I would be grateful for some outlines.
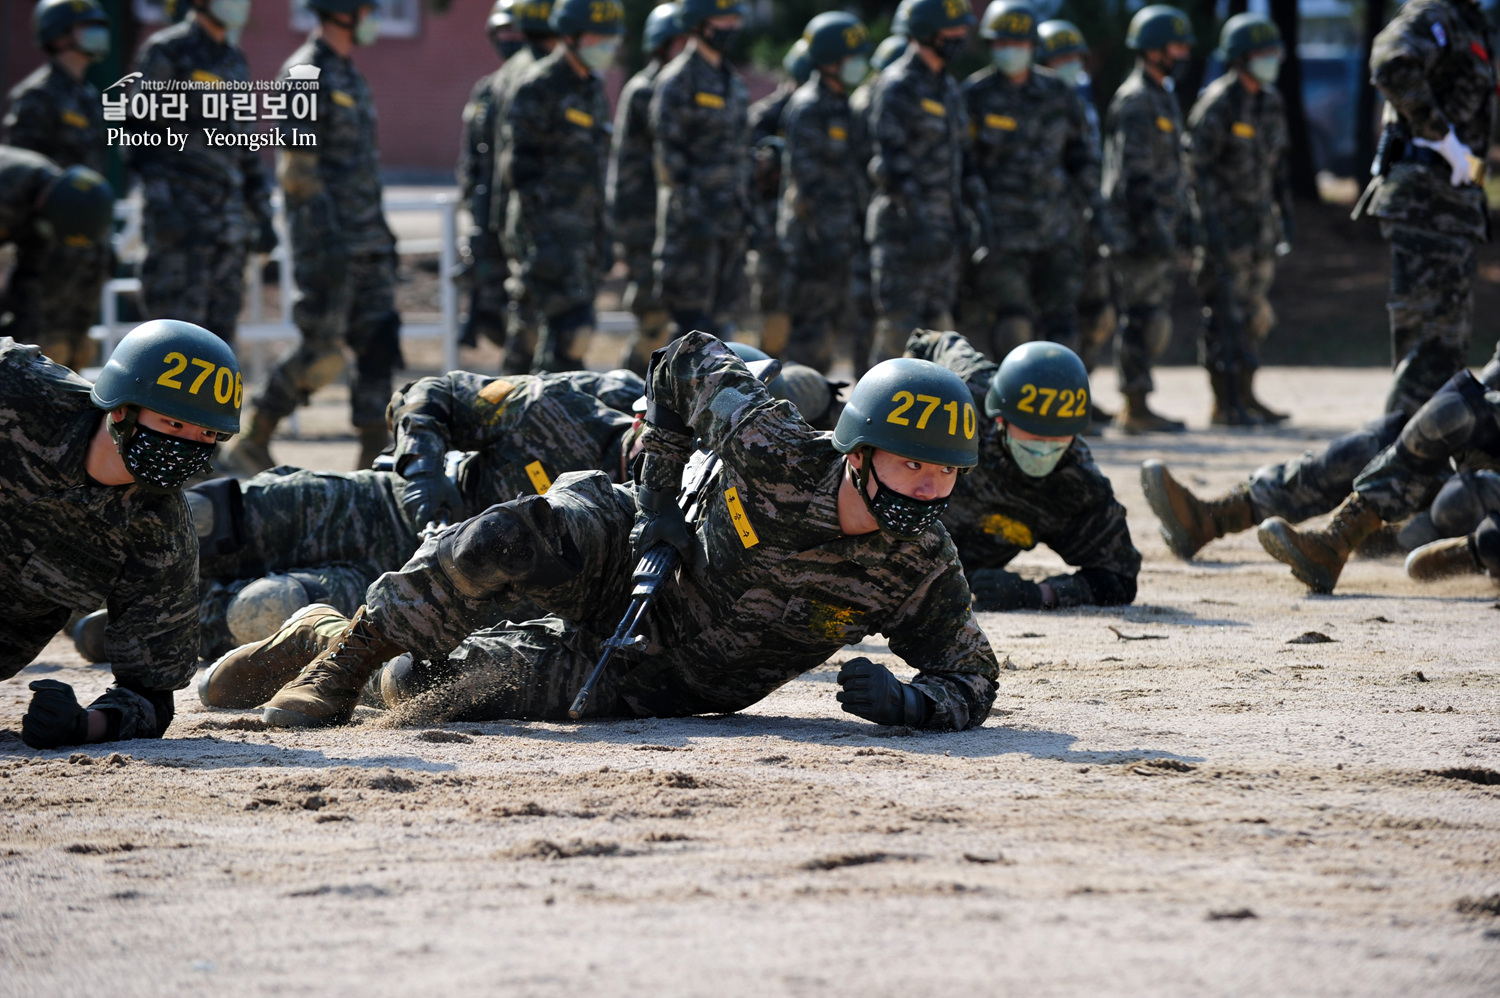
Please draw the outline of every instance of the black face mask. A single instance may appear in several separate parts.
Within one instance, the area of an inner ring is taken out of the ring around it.
[[[949,505],[949,497],[923,501],[907,496],[883,485],[874,469],[874,453],[866,449],[861,468],[856,472],[851,468],[851,475],[862,499],[882,531],[903,540],[916,540],[925,533]],[[868,482],[872,477],[877,486],[876,495],[871,498],[867,489]]]
[[[939,57],[943,59],[945,64],[945,69],[952,71],[953,63],[963,55],[967,44],[967,38],[962,36],[943,39],[937,39],[934,48]]]
[[[129,432],[111,420],[110,428],[125,465],[139,487],[146,491],[161,494],[169,494],[180,490],[187,481],[207,467],[214,450],[214,444],[181,438],[136,425]]]
[[[741,30],[740,28],[728,28],[706,27],[702,33],[703,40],[716,51],[722,55],[727,55],[737,40]]]

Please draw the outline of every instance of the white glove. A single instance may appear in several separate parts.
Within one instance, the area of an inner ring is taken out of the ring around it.
[[[1471,161],[1475,159],[1470,150],[1457,136],[1450,125],[1447,133],[1441,141],[1435,142],[1421,138],[1412,139],[1414,145],[1430,149],[1440,154],[1451,166],[1450,183],[1456,187],[1461,186],[1472,179]]]

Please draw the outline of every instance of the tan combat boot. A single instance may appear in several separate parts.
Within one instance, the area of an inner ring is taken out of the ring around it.
[[[1362,500],[1358,493],[1353,493],[1335,510],[1332,520],[1324,529],[1298,530],[1282,517],[1272,517],[1259,524],[1258,536],[1263,548],[1273,557],[1291,567],[1295,577],[1318,593],[1332,592],[1351,551],[1370,534],[1379,529],[1383,522],[1379,514]]]
[[[1483,570],[1473,551],[1469,536],[1437,540],[1417,548],[1410,553],[1406,560],[1406,570],[1409,578],[1426,582],[1459,575],[1481,574]]]
[[[1126,404],[1122,411],[1116,418],[1116,422],[1127,435],[1135,435],[1152,432],[1181,432],[1186,428],[1184,423],[1161,416],[1150,409],[1146,401],[1147,392],[1128,392],[1126,396]]]
[[[256,409],[252,414],[249,427],[235,440],[222,449],[219,460],[226,470],[240,476],[249,477],[274,467],[275,462],[269,451],[269,444],[280,418],[268,416]]]
[[[287,620],[276,633],[260,641],[244,645],[225,654],[205,671],[197,683],[200,700],[208,707],[247,709],[263,704],[319,654],[331,645],[348,626],[349,620],[328,604],[314,603],[300,609]]]
[[[347,724],[364,688],[371,677],[386,661],[403,651],[378,633],[369,619],[367,607],[362,607],[335,640],[266,703],[262,718],[269,727],[312,727]]]
[[[1160,533],[1173,554],[1183,560],[1191,560],[1195,553],[1209,542],[1225,535],[1250,529],[1256,523],[1246,484],[1240,483],[1219,498],[1201,500],[1175,480],[1159,460],[1147,460],[1141,466],[1141,486],[1147,500],[1160,523]]]
[[[1253,390],[1254,370],[1243,370],[1238,373],[1238,399],[1247,414],[1253,419],[1266,424],[1278,424],[1289,419],[1289,414],[1275,411],[1264,405],[1255,395]]]

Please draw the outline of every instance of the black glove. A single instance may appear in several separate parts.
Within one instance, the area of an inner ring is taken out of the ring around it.
[[[406,479],[401,501],[403,511],[414,530],[420,530],[432,522],[453,522],[454,518],[462,518],[463,500],[457,488],[447,475],[438,470]]]
[[[659,541],[665,541],[678,551],[685,566],[693,562],[696,550],[692,534],[682,509],[678,506],[673,493],[665,489],[654,489],[642,486],[636,491],[637,511],[635,523],[631,533],[631,542],[634,555],[637,559]]]
[[[973,609],[987,612],[1043,609],[1043,598],[1039,585],[1013,573],[999,569],[980,569],[969,574],[970,587],[974,597]]]
[[[845,662],[836,679],[843,688],[836,696],[844,711],[882,725],[920,727],[930,717],[932,701],[915,688],[896,679],[888,669],[861,656]]]
[[[49,749],[67,745],[81,745],[87,741],[88,725],[87,711],[79,704],[71,687],[56,680],[45,679],[31,682],[28,686],[35,694],[22,721],[22,739],[28,746],[38,749]]]
[[[271,254],[279,244],[279,239],[270,218],[262,218],[259,223],[258,232],[251,246],[252,252],[259,254]]]

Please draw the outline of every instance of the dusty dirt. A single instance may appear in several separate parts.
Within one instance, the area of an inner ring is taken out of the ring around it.
[[[208,712],[185,690],[168,739],[37,753],[0,731],[0,994],[419,994],[470,991],[524,995],[1315,994],[1500,994],[1500,590],[1479,577],[1422,588],[1404,578],[1398,559],[1352,562],[1335,597],[1311,597],[1246,534],[1215,543],[1192,565],[1168,556],[1137,485],[1138,461],[1161,455],[1190,482],[1212,490],[1374,415],[1387,379],[1383,370],[1278,370],[1264,376],[1266,398],[1297,413],[1296,427],[1276,433],[1203,432],[1208,397],[1199,371],[1162,371],[1161,408],[1200,427],[1181,439],[1099,439],[1095,450],[1125,502],[1145,561],[1138,604],[1125,609],[983,615],[1003,668],[995,714],[980,730],[948,735],[881,730],[838,711],[833,665],[811,673],[739,716],[664,721],[462,724],[435,730],[388,730],[362,709],[357,727],[333,732],[266,733],[254,713]],[[29,679],[58,677],[91,698],[109,679],[56,640],[38,662],[0,688],[0,728],[18,729]],[[341,468],[354,456],[332,392],[301,421],[310,441],[279,441],[282,459]],[[1060,564],[1038,551],[1020,562],[1036,578]],[[1101,404],[1116,404],[1105,375],[1097,379]],[[884,653],[878,641],[844,653]]]

